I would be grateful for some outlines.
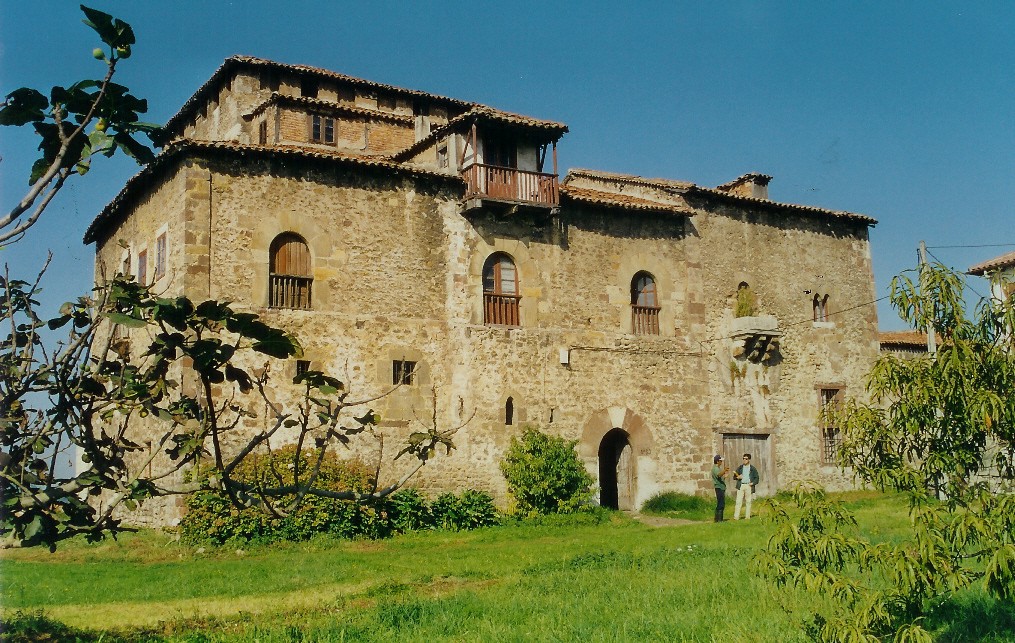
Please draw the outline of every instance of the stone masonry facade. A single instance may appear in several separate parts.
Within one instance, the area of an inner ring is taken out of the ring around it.
[[[314,68],[238,56],[228,59],[165,126],[162,152],[98,215],[85,237],[96,244],[97,279],[119,270],[141,275],[167,295],[229,301],[297,334],[312,368],[335,374],[363,399],[393,388],[393,362],[415,363],[412,382],[370,404],[382,415],[381,431],[403,437],[418,417],[430,417],[435,391],[438,420],[445,427],[473,418],[455,437],[457,450],[426,465],[412,483],[428,491],[484,489],[506,505],[506,486],[498,466],[511,440],[528,424],[578,442],[578,454],[600,486],[599,499],[604,505],[633,510],[657,492],[708,493],[712,453],[722,453],[735,465],[743,449],[754,452],[767,494],[806,478],[840,489],[852,483],[826,456],[838,436],[819,421],[819,407],[845,395],[862,396],[864,375],[879,353],[868,231],[875,221],[865,215],[769,201],[767,175],[750,174],[718,187],[582,169],[557,177],[556,148],[567,126],[445,97],[375,83]],[[273,273],[281,238],[309,259],[310,271],[296,276]],[[307,300],[280,298],[275,289],[284,282],[306,286]],[[148,521],[168,522],[180,511],[176,504],[155,509]],[[296,391],[282,376],[274,393],[282,401]],[[387,457],[386,478],[400,473]],[[277,366],[291,378],[294,363]],[[153,268],[158,247],[164,269]]]

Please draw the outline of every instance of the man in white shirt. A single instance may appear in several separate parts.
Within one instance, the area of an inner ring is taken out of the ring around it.
[[[734,473],[737,491],[734,515],[734,520],[739,520],[741,511],[742,505],[746,504],[746,519],[749,520],[751,516],[751,507],[753,492],[754,494],[756,486],[760,481],[760,476],[756,467],[751,464],[751,454],[745,453],[743,456],[743,463],[738,467]]]

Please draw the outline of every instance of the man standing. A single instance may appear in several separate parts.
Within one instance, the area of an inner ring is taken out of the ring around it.
[[[711,470],[711,475],[716,497],[716,507],[714,517],[714,522],[722,522],[724,519],[725,498],[726,486],[725,475],[729,472],[728,467],[723,466],[723,456],[716,454],[713,460],[713,466]]]
[[[742,505],[746,503],[746,519],[749,520],[751,516],[751,509],[752,497],[755,491],[757,485],[760,481],[760,476],[756,467],[751,464],[751,454],[745,453],[743,456],[743,463],[738,467],[734,473],[734,477],[736,481],[737,494],[735,505],[734,520],[739,520]]]

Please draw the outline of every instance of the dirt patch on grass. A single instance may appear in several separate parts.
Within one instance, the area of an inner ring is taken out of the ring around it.
[[[698,521],[687,519],[658,516],[635,513],[631,513],[631,518],[652,527],[667,527],[696,524],[699,524],[703,521]]]

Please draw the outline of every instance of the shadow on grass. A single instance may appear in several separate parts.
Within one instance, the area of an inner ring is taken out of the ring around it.
[[[935,632],[935,640],[941,643],[998,643],[1015,641],[1015,604],[999,601],[980,595],[959,597],[947,602],[927,618],[927,626]]]

